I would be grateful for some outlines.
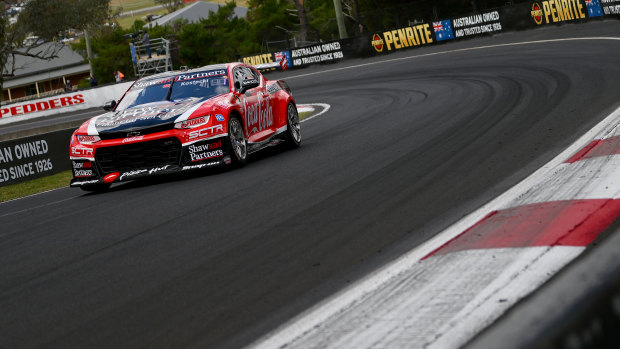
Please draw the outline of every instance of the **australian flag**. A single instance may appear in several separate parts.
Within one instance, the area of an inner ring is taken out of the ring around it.
[[[589,18],[603,16],[603,11],[600,2],[600,0],[585,0],[586,6],[588,10]]]
[[[277,62],[279,62],[281,67],[283,71],[288,69],[289,67],[289,62],[291,61],[290,52],[291,51],[284,51],[280,52],[276,52],[275,54],[275,58]]]
[[[453,29],[452,28],[451,21],[449,20],[442,20],[444,21],[433,22],[433,26],[435,34],[437,41],[441,41],[454,39]]]

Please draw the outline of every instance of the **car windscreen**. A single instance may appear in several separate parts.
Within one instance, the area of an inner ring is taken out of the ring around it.
[[[161,79],[151,79],[138,81],[134,84],[119,103],[116,110],[123,110],[138,105],[162,101],[171,101],[175,102],[191,98],[207,99],[221,94],[229,92],[229,87],[228,78],[225,70],[213,70],[209,71],[194,72]]]
[[[172,87],[170,98],[171,101],[177,101],[195,97],[202,98],[210,98],[225,93],[229,92],[229,87],[228,78],[225,70],[217,70],[213,71],[205,71],[178,75]]]

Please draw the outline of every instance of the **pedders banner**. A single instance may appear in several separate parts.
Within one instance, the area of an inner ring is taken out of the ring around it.
[[[62,108],[70,106],[83,104],[85,102],[84,95],[80,93],[70,95],[40,100],[35,100],[28,102],[12,105],[3,106],[1,109],[1,116],[2,118],[22,115],[54,109]]]
[[[118,100],[133,82],[131,81],[106,86],[63,94],[54,96],[15,103],[0,106],[0,124],[8,123],[33,118],[86,109],[102,107],[107,100]]]

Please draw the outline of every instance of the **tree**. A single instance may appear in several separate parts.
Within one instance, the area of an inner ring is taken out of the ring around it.
[[[203,19],[200,23],[184,24],[178,35],[179,43],[179,57],[181,64],[194,67],[208,64],[225,62],[238,59],[244,55],[254,54],[259,51],[260,47],[257,42],[260,42],[260,38],[254,34],[250,24],[244,18],[238,18],[234,15],[235,1],[229,1],[216,12],[211,14],[207,19]]]
[[[300,41],[304,42],[308,40],[308,37],[310,29],[307,18],[306,11],[304,7],[303,0],[293,0],[295,4],[300,23]]]
[[[184,0],[155,0],[155,2],[163,5],[169,13],[171,13],[177,10],[183,6],[184,2]]]
[[[281,41],[284,36],[288,41],[289,34],[297,24],[295,18],[291,16],[289,10],[293,10],[292,3],[288,0],[248,0],[248,7],[249,9],[247,19],[250,23],[254,35],[256,35],[259,42],[265,43],[271,41]]]
[[[128,41],[123,35],[132,33],[132,29],[124,30],[118,27],[114,28],[109,27],[105,27],[100,29],[91,39],[93,51],[97,53],[96,58],[92,59],[93,71],[99,83],[106,83],[114,81],[114,71],[119,70],[124,73],[127,78],[133,76],[133,64],[128,43]],[[72,48],[84,56],[86,49],[86,45],[85,40],[81,39],[77,44],[72,44]]]
[[[6,7],[17,4],[17,0],[5,0],[0,2],[2,10],[0,17],[0,46],[2,50],[0,54],[0,62],[3,68],[0,80],[0,89],[2,88],[5,77],[13,76],[16,69],[15,62],[15,56],[25,56],[48,60],[55,58],[64,45],[59,43],[59,39],[70,30],[84,31],[101,26],[110,16],[109,1],[93,0],[42,0],[30,1],[25,5],[16,22],[12,24],[8,21]],[[36,36],[39,40],[34,44],[24,48],[21,43],[26,36]]]

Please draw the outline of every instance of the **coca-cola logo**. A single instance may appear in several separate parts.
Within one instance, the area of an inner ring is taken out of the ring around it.
[[[264,130],[273,125],[273,112],[272,107],[269,102],[269,96],[264,96],[260,91],[257,95],[257,103],[249,104],[246,98],[244,101],[246,129],[251,134]]]
[[[130,137],[123,139],[122,143],[129,143],[143,140],[144,138],[145,137],[141,135],[139,136]]]

